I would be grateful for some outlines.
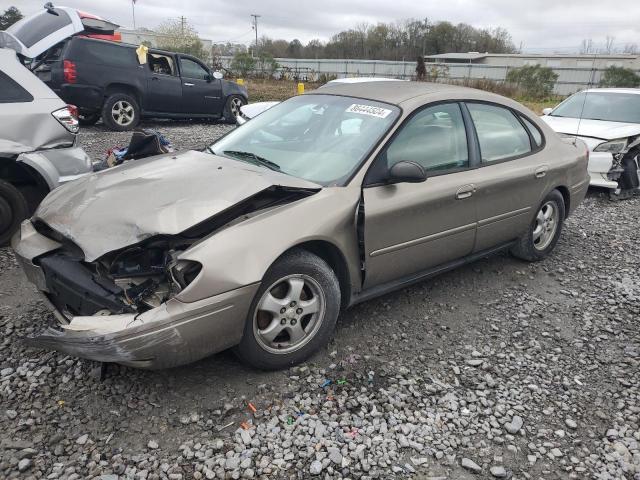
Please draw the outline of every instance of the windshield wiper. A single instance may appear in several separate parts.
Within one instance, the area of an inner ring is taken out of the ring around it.
[[[276,171],[280,171],[280,166],[277,164],[271,161],[259,156],[252,152],[244,151],[229,150],[225,150],[223,153],[226,155],[236,156],[242,159],[251,159],[258,164],[266,167],[272,170]]]

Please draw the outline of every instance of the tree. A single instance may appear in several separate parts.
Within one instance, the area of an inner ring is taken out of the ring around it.
[[[632,69],[622,67],[612,66],[606,69],[600,82],[600,87],[619,87],[634,88],[640,86],[640,75],[636,74]]]
[[[273,56],[266,52],[261,51],[255,63],[255,69],[259,75],[266,78],[271,78],[274,74],[279,66],[273,57]]]
[[[514,84],[523,90],[528,97],[537,99],[549,97],[551,94],[558,76],[551,68],[538,65],[527,65],[522,67],[516,68],[509,71],[506,77],[507,82]]]
[[[0,30],[5,30],[18,21],[23,18],[23,16],[19,9],[13,6],[11,6],[5,10],[3,14],[0,15]]]
[[[256,66],[256,59],[252,57],[249,53],[244,52],[238,53],[233,57],[231,64],[231,70],[236,74],[242,77],[246,77],[248,74],[253,72]]]
[[[177,19],[173,20],[168,20],[161,24],[155,31],[159,35],[158,48],[174,52],[188,54],[196,57],[206,62],[210,62],[210,52],[207,52],[199,38],[196,30],[185,19]]]

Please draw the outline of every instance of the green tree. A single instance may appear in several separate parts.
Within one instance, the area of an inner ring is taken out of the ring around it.
[[[640,86],[640,76],[631,69],[622,67],[612,66],[607,68],[600,82],[600,87],[619,87],[634,88]]]
[[[526,65],[526,66],[515,68],[509,71],[506,77],[507,82],[511,83],[523,90],[528,97],[537,99],[546,98],[551,95],[558,76],[551,68],[538,65]]]
[[[159,35],[158,44],[158,48],[169,51],[188,54],[196,57],[206,62],[210,62],[210,52],[207,52],[199,38],[196,30],[184,19],[166,20],[154,30]]]
[[[250,73],[254,72],[256,65],[256,59],[246,52],[238,53],[233,57],[231,64],[231,70],[237,75],[242,77],[246,77]]]
[[[0,30],[5,30],[18,21],[23,18],[23,16],[19,9],[13,6],[11,6],[4,11],[0,16]]]
[[[263,77],[270,78],[273,76],[279,65],[275,60],[272,55],[266,52],[260,52],[260,53],[255,64],[255,69],[258,74]]]

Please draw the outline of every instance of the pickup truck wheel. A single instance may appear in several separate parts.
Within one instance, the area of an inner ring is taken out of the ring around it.
[[[117,93],[109,96],[104,104],[102,112],[102,120],[109,129],[117,131],[123,131],[130,130],[136,127],[140,120],[140,110],[136,100],[130,95],[122,93]]]
[[[0,245],[4,245],[8,243],[13,235],[19,227],[21,222],[28,216],[29,212],[27,202],[18,189],[6,181],[0,180]]]
[[[565,216],[565,205],[563,195],[557,190],[553,190],[545,198],[537,210],[535,215],[527,231],[517,242],[512,249],[511,253],[518,258],[531,262],[535,262],[544,259],[554,248],[559,238],[562,228]]]
[[[328,342],[333,332],[340,309],[340,287],[336,275],[326,262],[319,257],[304,250],[293,250],[283,256],[272,265],[265,275],[249,310],[241,342],[235,349],[235,353],[246,363],[256,368],[267,370],[287,368],[305,360]]]
[[[237,118],[240,114],[240,108],[247,103],[243,96],[236,95],[232,95],[228,97],[226,102],[223,114],[225,123],[235,124],[237,122]]]
[[[78,119],[81,126],[90,126],[95,125],[101,116],[101,112],[83,113],[81,112]]]

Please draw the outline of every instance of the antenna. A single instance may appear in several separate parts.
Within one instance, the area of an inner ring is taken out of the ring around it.
[[[581,123],[583,117],[587,96],[589,91],[592,86],[594,80],[595,72],[595,65],[597,54],[597,52],[594,52],[590,77],[587,87],[584,93],[584,97],[576,130],[574,141],[574,146],[577,142],[577,140]]]

